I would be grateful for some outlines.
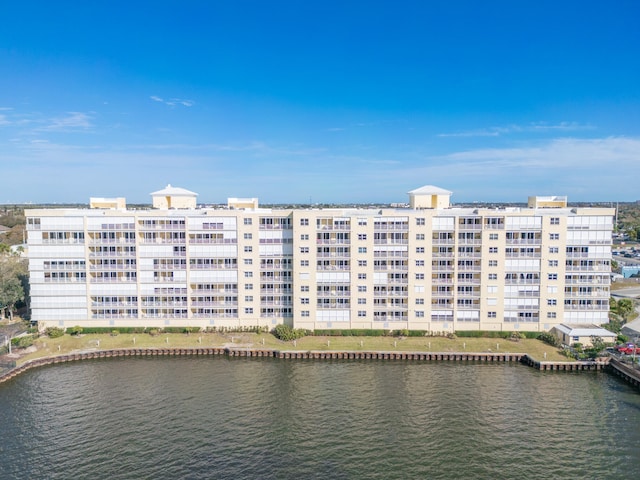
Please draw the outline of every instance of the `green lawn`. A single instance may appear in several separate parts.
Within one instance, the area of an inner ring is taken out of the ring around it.
[[[501,339],[477,338],[412,337],[401,338],[389,337],[306,337],[293,342],[282,342],[270,334],[239,333],[235,334],[194,333],[189,335],[183,334],[161,334],[154,337],[148,334],[120,334],[116,336],[105,334],[89,334],[77,336],[66,335],[55,339],[41,337],[34,343],[38,351],[24,355],[18,360],[19,364],[31,359],[83,351],[116,349],[121,348],[214,347],[262,348],[282,350],[399,351],[462,352],[495,352],[526,353],[538,360],[543,360],[546,352],[548,361],[567,361],[567,358],[559,354],[558,349],[550,346],[538,340],[524,339],[517,342]]]

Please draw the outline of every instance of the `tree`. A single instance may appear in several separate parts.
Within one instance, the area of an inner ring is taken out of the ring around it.
[[[624,299],[620,299],[617,303],[617,313],[626,321],[629,317],[635,310],[635,308],[632,300],[626,298]]]
[[[25,290],[23,287],[23,281],[26,277],[27,273],[26,262],[17,255],[4,253],[6,254],[0,254],[0,317],[4,319],[6,310],[12,320],[17,303],[25,299]]]
[[[2,318],[4,318],[4,310],[8,311],[10,319],[13,319],[13,311],[14,313],[16,303],[24,299],[24,292],[20,280],[14,276],[9,278],[0,278],[0,307],[3,311]]]

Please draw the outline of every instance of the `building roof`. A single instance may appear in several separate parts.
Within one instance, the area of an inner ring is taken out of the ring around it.
[[[631,336],[633,337],[640,336],[640,318],[626,324],[622,327],[621,332],[625,335]]]
[[[149,195],[154,196],[197,196],[198,194],[182,188],[178,187],[174,187],[169,184],[164,189],[154,192]]]
[[[586,337],[590,336],[609,337],[617,337],[616,334],[596,325],[588,324],[560,324],[555,326],[555,329],[561,332],[571,336]]]
[[[425,186],[418,188],[408,192],[408,194],[413,195],[451,195],[452,192],[433,185],[425,185]]]

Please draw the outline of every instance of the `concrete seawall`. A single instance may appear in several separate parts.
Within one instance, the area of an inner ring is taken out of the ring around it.
[[[605,362],[539,362],[522,353],[476,353],[442,352],[352,351],[292,351],[286,350],[214,347],[210,348],[198,347],[200,348],[133,348],[79,352],[31,360],[6,372],[0,376],[0,383],[13,378],[30,369],[47,365],[83,360],[122,357],[155,356],[201,356],[222,355],[230,357],[250,357],[288,359],[329,360],[394,360],[428,362],[519,362],[539,370],[550,371],[567,371],[602,370],[606,364]]]

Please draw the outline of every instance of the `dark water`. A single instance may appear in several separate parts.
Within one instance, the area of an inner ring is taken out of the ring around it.
[[[604,373],[542,373],[520,365],[447,364],[359,361],[296,361],[268,359],[154,358],[100,360],[47,367],[29,372],[0,386],[0,479],[198,479],[202,478],[321,479],[458,479],[621,479],[640,474],[640,393]]]

